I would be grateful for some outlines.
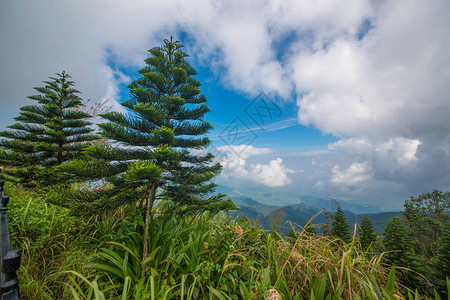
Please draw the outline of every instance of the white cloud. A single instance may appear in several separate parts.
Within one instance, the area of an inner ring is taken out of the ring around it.
[[[343,139],[329,145],[329,150],[334,151],[341,151],[351,159],[369,161],[376,179],[388,180],[402,184],[405,180],[413,177],[417,171],[417,157],[418,149],[421,144],[420,140],[400,137],[380,141],[372,140],[365,138],[355,138]]]
[[[334,184],[338,186],[345,187],[349,187],[354,186],[357,184],[371,179],[371,166],[367,161],[362,163],[355,163],[351,164],[348,168],[342,171],[338,165],[335,166],[330,170],[332,174],[330,181]]]
[[[361,42],[353,36],[346,36],[339,38],[324,49],[313,51],[302,51],[293,57],[292,64],[297,91],[305,94],[298,101],[300,122],[304,124],[313,124],[325,132],[340,135],[382,137],[408,136],[415,133],[410,129],[421,127],[432,128],[435,122],[443,122],[440,118],[431,120],[427,118],[439,108],[449,109],[450,103],[444,100],[449,90],[448,85],[443,83],[450,81],[450,73],[442,70],[450,56],[447,50],[450,45],[450,38],[440,29],[450,25],[439,2],[427,3],[416,1],[406,4],[388,3],[373,20],[375,26]],[[443,76],[436,81],[436,74]]]
[[[368,184],[372,185],[374,184],[372,167],[369,161],[365,161],[360,163],[356,162],[350,164],[347,168],[343,169],[337,164],[329,169],[329,178],[324,178],[318,181],[313,185],[313,189],[326,193],[328,195],[333,195],[332,198],[338,197],[341,199],[350,195],[355,196],[355,192],[358,195],[365,192],[365,188],[367,188]]]
[[[257,164],[250,167],[250,174],[251,178],[255,181],[263,184],[269,187],[279,187],[287,185],[292,183],[292,179],[287,176],[295,172],[283,165],[283,161],[281,158],[277,158],[270,161],[268,165],[261,164]]]
[[[272,152],[272,149],[266,148],[256,148],[250,145],[241,145],[229,145],[217,147],[214,149],[224,155],[216,155],[223,168],[221,175],[226,178],[229,177],[250,178],[250,173],[247,169],[246,161],[249,157],[257,155],[266,154]]]
[[[329,179],[322,178],[315,185],[316,189],[324,190],[328,189],[333,191],[337,188],[348,193],[363,189],[368,187],[368,181],[372,186],[376,186],[375,179],[385,183],[388,181],[392,184],[399,186],[404,185],[405,182],[411,184],[418,182],[414,180],[418,171],[422,171],[418,159],[418,149],[421,144],[419,140],[400,138],[390,139],[384,142],[379,142],[363,138],[352,138],[348,139],[343,139],[329,145],[329,150],[341,152],[341,160],[345,159],[351,162],[350,166],[343,171],[339,165],[335,165],[330,170]]]
[[[272,152],[273,150],[269,148],[256,148],[251,145],[248,145],[243,144],[239,145],[228,145],[217,147],[215,149],[220,152],[224,152],[233,153],[234,155],[239,157],[243,159],[247,159],[248,157],[257,155],[266,154]]]
[[[330,133],[343,139],[329,145],[329,150],[341,150],[347,158],[357,163],[369,161],[375,179],[396,182],[411,192],[416,189],[429,190],[436,188],[450,188],[437,173],[450,180],[445,170],[450,169],[450,156],[448,151],[450,120],[447,116],[450,109],[448,98],[450,91],[450,51],[450,37],[444,29],[450,27],[450,19],[446,16],[450,3],[441,1],[411,1],[407,2],[383,1],[372,9],[370,20],[373,27],[361,41],[350,34],[336,35],[334,40],[328,44],[317,38],[315,42],[326,46],[309,49],[301,46],[305,41],[298,41],[297,49],[304,49],[292,55],[290,64],[299,98],[297,102],[299,109],[298,115],[300,123],[315,126],[325,133]]]
[[[373,143],[367,139],[363,138],[349,138],[347,139],[342,139],[337,142],[329,144],[327,148],[331,151],[343,151],[346,153],[354,156],[359,155],[363,157],[369,157],[373,151]]]
[[[294,173],[294,171],[288,168],[283,164],[283,160],[279,157],[271,160],[268,164],[248,164],[247,159],[252,156],[256,156],[270,153],[274,150],[266,148],[256,148],[250,145],[229,145],[218,147],[215,150],[227,154],[225,155],[218,155],[221,165],[222,163],[223,169],[221,176],[225,178],[242,179],[250,181],[270,187],[279,187],[288,185],[292,183],[292,179],[288,176]]]
[[[375,148],[375,152],[376,156],[380,156],[384,159],[389,157],[393,160],[398,164],[406,164],[417,161],[417,157],[416,155],[418,147],[421,143],[419,140],[415,140],[402,138],[398,138],[396,139],[392,139],[386,142],[379,145]]]
[[[329,150],[333,151],[342,151],[349,155],[366,159],[377,159],[384,160],[389,159],[390,163],[394,163],[396,165],[402,165],[417,161],[417,154],[418,148],[422,143],[416,139],[409,139],[401,137],[397,138],[393,138],[383,141],[376,141],[363,138],[356,138],[342,139],[337,142],[328,145]]]

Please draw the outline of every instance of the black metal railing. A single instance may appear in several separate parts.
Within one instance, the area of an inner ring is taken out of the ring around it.
[[[11,249],[10,233],[9,228],[7,214],[7,207],[10,197],[5,195],[4,194],[4,181],[0,181],[0,198],[1,202],[0,215],[1,218],[0,223],[0,232],[1,236],[0,241],[1,252],[0,267],[1,271],[0,294],[2,300],[11,299],[19,299],[19,283],[16,272],[20,266],[21,253],[19,251]]]

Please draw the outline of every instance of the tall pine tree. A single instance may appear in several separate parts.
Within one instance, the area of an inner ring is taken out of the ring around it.
[[[376,238],[376,234],[374,233],[373,228],[372,222],[367,215],[363,215],[363,216],[360,223],[360,227],[359,238],[361,246],[363,250],[367,250],[371,244],[375,242]]]
[[[16,117],[17,123],[7,127],[13,130],[0,132],[0,136],[5,138],[0,141],[1,152],[0,157],[0,164],[6,167],[2,174],[5,179],[15,182],[27,187],[44,187],[67,180],[66,176],[56,168],[63,163],[79,157],[82,150],[86,148],[90,141],[95,140],[96,136],[92,134],[91,122],[87,121],[90,115],[79,110],[83,106],[82,99],[76,94],[80,92],[73,88],[74,84],[67,73],[64,71],[54,77],[50,77],[51,81],[44,81],[45,86],[33,88],[41,94],[28,97],[39,104],[25,106],[21,108],[20,116]]]
[[[395,216],[390,220],[388,221],[383,234],[384,239],[383,240],[384,250],[386,253],[384,257],[389,265],[401,267],[409,269],[414,271],[402,272],[400,279],[405,285],[417,288],[418,287],[424,293],[423,286],[419,287],[423,278],[419,274],[424,274],[416,255],[414,251],[412,240],[410,236],[404,219],[397,216]]]
[[[345,243],[349,243],[351,241],[350,230],[350,226],[347,222],[345,215],[339,204],[338,203],[336,210],[336,212],[333,217],[333,221],[331,225],[331,235],[338,238],[342,239]]]
[[[68,200],[60,198],[59,202],[76,209],[88,208],[91,212],[96,212],[100,209],[117,207],[123,203],[140,199],[151,209],[157,196],[173,204],[171,208],[184,212],[192,212],[208,210],[216,211],[235,207],[230,200],[223,200],[224,195],[213,194],[216,185],[210,180],[222,170],[220,164],[212,164],[213,155],[209,153],[199,154],[209,145],[210,140],[204,135],[211,129],[211,125],[202,119],[208,110],[205,96],[201,94],[199,82],[192,77],[197,73],[185,59],[189,56],[182,51],[183,44],[170,38],[165,40],[162,46],[149,49],[150,57],[145,60],[146,66],[138,72],[142,75],[129,85],[130,99],[122,103],[128,113],[112,112],[101,115],[107,122],[99,125],[102,135],[115,146],[100,145],[91,147],[87,151],[91,159],[75,161],[65,166],[65,170],[91,180],[104,180],[100,189],[72,191],[69,195]],[[160,174],[153,179],[149,176],[152,168],[160,168]],[[127,176],[127,172],[134,172],[141,167],[140,176]],[[143,165],[135,165],[139,160]]]

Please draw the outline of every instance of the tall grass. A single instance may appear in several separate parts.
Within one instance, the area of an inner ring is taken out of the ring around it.
[[[22,252],[21,266],[18,272],[20,287],[21,299],[70,299],[69,286],[65,283],[69,281],[69,275],[62,272],[69,270],[77,270],[82,272],[84,266],[88,261],[87,257],[96,250],[95,232],[93,231],[92,220],[86,220],[70,216],[69,211],[65,209],[45,203],[40,197],[36,197],[32,192],[8,185],[5,188],[7,194],[11,196],[11,200],[8,206],[8,216],[13,246]]]
[[[380,264],[380,257],[370,255],[357,249],[354,244],[346,245],[337,240],[304,233],[299,234],[297,240],[289,240],[275,232],[261,230],[246,219],[231,220],[226,217],[213,218],[209,216],[202,216],[187,218],[163,215],[152,218],[150,229],[151,233],[148,246],[150,255],[147,260],[146,277],[141,278],[142,254],[142,228],[126,225],[122,225],[122,236],[116,241],[110,242],[90,258],[92,262],[87,266],[93,270],[94,281],[90,281],[84,276],[85,284],[73,287],[73,293],[82,297],[88,297],[86,292],[80,293],[76,291],[91,290],[90,297],[94,297],[94,290],[101,291],[103,296],[109,299],[124,299],[128,297],[139,299],[313,299],[382,299],[378,296],[401,298],[400,286],[396,283],[393,270],[390,275]]]
[[[404,290],[396,280],[394,269],[387,269],[382,266],[381,257],[360,250],[354,241],[348,245],[338,240],[302,232],[292,240],[277,233],[263,230],[246,219],[238,218],[234,220],[226,216],[211,216],[206,214],[190,217],[160,214],[153,216],[149,227],[148,258],[143,263],[143,223],[142,212],[138,209],[126,209],[106,217],[85,219],[71,216],[67,210],[47,204],[41,199],[23,190],[7,187],[7,193],[12,196],[8,212],[14,246],[23,251],[21,267],[19,273],[21,297],[25,299],[273,299],[421,299],[417,292]],[[145,276],[141,277],[142,265],[146,265]]]

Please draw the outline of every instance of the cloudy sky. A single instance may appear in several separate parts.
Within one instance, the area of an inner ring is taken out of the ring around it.
[[[367,0],[338,0],[194,1],[106,0],[101,1],[3,0],[0,12],[0,129],[10,125],[21,107],[32,102],[25,97],[34,94],[33,88],[53,74],[65,70],[72,76],[83,98],[101,102],[107,100],[116,109],[120,109],[119,102],[127,99],[126,85],[136,78],[149,49],[171,35],[183,42],[191,63],[199,72],[198,76],[212,111],[207,118],[214,126],[211,136],[213,142],[210,149],[225,166],[218,182],[234,189],[236,193],[269,193],[291,197],[313,196],[376,207],[385,210],[399,209],[406,198],[436,189],[448,191],[450,186],[450,20],[450,2],[446,0],[411,1]]]

